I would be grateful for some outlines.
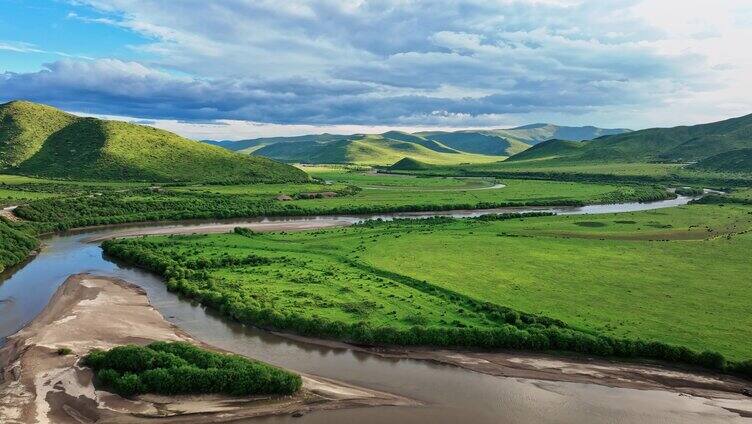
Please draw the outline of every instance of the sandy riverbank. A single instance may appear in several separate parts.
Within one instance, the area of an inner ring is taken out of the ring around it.
[[[752,381],[724,374],[660,363],[638,362],[627,362],[565,354],[557,355],[514,351],[492,352],[422,348],[366,347],[334,341],[303,337],[284,333],[274,333],[297,341],[328,347],[351,349],[384,357],[424,360],[456,366],[472,371],[495,376],[544,382],[548,381],[590,384],[619,388],[664,391],[697,398],[707,405],[719,407],[748,418],[752,418],[752,397],[745,396],[742,391],[752,389]]]
[[[223,422],[264,415],[305,413],[313,410],[382,405],[416,405],[411,400],[310,375],[303,375],[303,390],[295,396],[279,397],[239,398],[224,396],[177,396],[171,397],[148,395],[128,399],[93,388],[91,371],[79,364],[80,358],[94,348],[107,348],[126,343],[145,344],[155,340],[183,340],[209,348],[168,322],[150,305],[144,291],[124,281],[80,274],[71,277],[60,287],[41,314],[22,330],[8,338],[7,343],[0,351],[0,364],[2,371],[0,383],[0,423],[136,423],[148,418],[160,418],[160,422],[201,423]],[[57,355],[57,348],[71,348],[70,355]]]

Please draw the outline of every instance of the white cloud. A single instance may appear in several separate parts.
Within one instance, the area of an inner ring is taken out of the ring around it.
[[[456,0],[438,6],[434,1],[368,0],[349,2],[322,0],[280,2],[243,0],[166,2],[155,0],[78,0],[94,8],[72,13],[70,18],[97,25],[111,25],[141,34],[151,40],[132,49],[149,54],[141,63],[109,59],[94,61],[59,61],[34,74],[4,74],[0,79],[1,95],[23,95],[72,109],[124,114],[153,119],[221,119],[262,121],[286,124],[433,125],[475,125],[555,118],[561,123],[640,127],[705,121],[749,113],[752,94],[752,50],[746,45],[752,38],[752,6],[746,1],[613,0],[514,1]],[[5,48],[37,48],[7,44]]]

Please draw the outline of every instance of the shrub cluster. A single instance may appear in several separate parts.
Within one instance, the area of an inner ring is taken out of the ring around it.
[[[37,238],[28,229],[0,219],[0,272],[6,268],[18,264],[28,257],[29,253],[38,246],[39,242]]]
[[[111,389],[122,396],[130,396],[143,393],[153,393],[169,395],[180,394],[199,394],[220,393],[238,396],[268,394],[289,395],[298,391],[303,383],[299,375],[236,355],[221,354],[204,350],[184,342],[155,342],[145,346],[129,345],[119,346],[106,351],[94,350],[85,357],[85,364],[95,369],[98,384]]]

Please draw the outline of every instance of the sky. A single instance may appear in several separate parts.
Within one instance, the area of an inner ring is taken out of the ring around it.
[[[633,129],[708,122],[752,113],[752,0],[538,0],[354,1],[202,0],[4,0],[0,2],[0,103],[20,98],[49,104],[74,113],[128,120],[171,130],[192,138],[231,139],[324,132],[339,133],[366,133],[397,129],[509,127],[540,122]]]

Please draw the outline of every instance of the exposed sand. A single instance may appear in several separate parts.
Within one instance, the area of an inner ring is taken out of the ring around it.
[[[496,376],[546,381],[572,382],[633,389],[667,391],[702,398],[706,404],[716,406],[737,413],[743,417],[752,417],[752,398],[741,393],[752,388],[752,381],[723,374],[685,367],[675,367],[662,363],[613,361],[601,358],[592,358],[579,355],[555,355],[513,351],[482,352],[425,348],[401,348],[358,346],[340,342],[317,339],[282,333],[274,333],[295,340],[332,347],[348,348],[386,357],[425,360],[452,365],[473,371]]]
[[[2,217],[14,222],[20,222],[21,220],[14,212],[14,210],[18,207],[16,206],[11,206],[3,208],[0,211],[0,217]]]
[[[25,328],[8,338],[8,342],[0,351],[0,423],[137,423],[149,418],[160,418],[160,422],[201,423],[224,422],[251,417],[278,414],[297,414],[319,409],[332,409],[361,406],[392,405],[417,405],[411,400],[310,375],[303,375],[303,389],[295,396],[243,398],[218,395],[204,396],[166,396],[146,395],[128,399],[93,388],[91,370],[80,365],[80,358],[94,348],[106,349],[125,343],[145,344],[155,340],[181,340],[212,348],[195,340],[167,321],[150,305],[145,294],[140,288],[123,281],[81,274],[71,277],[60,287],[42,313]],[[72,354],[60,356],[56,352],[59,347],[71,348]]]

